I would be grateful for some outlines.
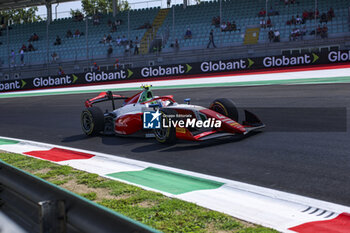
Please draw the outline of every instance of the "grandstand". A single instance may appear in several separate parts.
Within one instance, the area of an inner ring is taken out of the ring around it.
[[[170,43],[177,38],[180,40],[180,44],[184,47],[195,48],[193,47],[205,48],[208,43],[208,33],[213,28],[218,38],[217,41],[221,46],[226,46],[234,44],[238,46],[242,44],[247,26],[258,26],[260,19],[257,15],[261,8],[265,8],[265,3],[260,1],[250,0],[245,1],[240,4],[236,4],[237,1],[232,0],[222,1],[222,21],[235,21],[240,31],[234,31],[220,32],[220,28],[211,25],[211,21],[212,17],[219,16],[219,2],[204,2],[200,5],[188,7],[185,11],[181,5],[175,6],[175,22],[174,35],[170,37],[166,47],[169,47]],[[268,10],[272,5],[274,10],[279,12],[279,15],[274,16],[270,16],[274,29],[278,29],[281,33],[282,41],[287,41],[293,26],[285,24],[292,16],[301,15],[304,10],[314,9],[315,1],[311,0],[300,1],[300,3],[291,4],[287,8],[283,1],[275,1],[268,1]],[[327,23],[329,29],[329,33],[333,36],[342,36],[349,31],[349,12],[350,2],[339,0],[332,1],[332,5],[326,0],[318,1],[318,8],[320,12],[327,12],[331,6],[334,8],[336,17],[331,21]],[[319,23],[319,19],[315,20],[307,20],[305,26],[310,33]],[[259,43],[265,43],[269,42],[267,35],[269,28],[263,29],[259,35]],[[172,21],[172,15],[169,14],[165,20],[161,31],[164,32],[167,27],[171,27]],[[182,39],[188,26],[193,32],[193,39],[189,40]],[[307,39],[312,39],[315,37],[310,37]]]
[[[176,62],[170,59],[179,56],[188,57],[185,51],[191,51],[192,59],[201,60],[209,51],[214,57],[227,56],[237,56],[237,51],[250,55],[255,51],[274,52],[272,46],[276,47],[275,52],[281,52],[283,48],[293,47],[310,46],[312,40],[318,40],[318,44],[339,44],[339,40],[346,46],[346,39],[349,35],[349,12],[350,2],[346,0],[334,0],[331,5],[327,0],[317,0],[317,7],[320,13],[326,12],[333,6],[335,16],[332,21],[327,21],[328,37],[334,40],[323,40],[318,36],[309,34],[320,24],[319,19],[313,20],[307,20],[305,24],[297,25],[298,26],[285,24],[292,16],[301,15],[304,10],[315,9],[315,0],[300,0],[286,6],[283,1],[277,0],[268,1],[266,6],[265,1],[250,0],[237,2],[233,0],[205,2],[184,8],[183,5],[173,5],[170,10],[157,7],[119,12],[115,18],[110,14],[101,16],[100,25],[93,25],[93,19],[89,18],[76,22],[71,18],[53,20],[48,27],[46,22],[41,22],[26,24],[11,25],[12,29],[2,32],[0,50],[1,67],[3,71],[19,70],[19,51],[23,44],[28,45],[28,40],[33,32],[39,34],[39,40],[32,43],[36,51],[25,52],[25,65],[20,68],[21,72],[49,62],[50,66],[54,66],[51,55],[54,52],[58,54],[60,64],[75,62],[77,64],[84,62],[88,64],[96,60],[103,64],[110,64],[115,57],[119,58],[121,62],[136,65],[140,64],[169,63]],[[125,53],[125,48],[112,43],[113,47],[113,55],[111,59],[107,59],[107,51],[109,44],[99,43],[102,39],[104,34],[111,34],[113,40],[124,35],[133,41],[137,36],[141,42],[141,51],[144,55],[133,55],[133,50],[129,53]],[[268,38],[268,32],[271,28],[260,28],[258,12],[267,6],[280,13],[271,17],[274,30],[279,30],[281,35],[281,41],[285,43],[271,45]],[[222,22],[235,21],[239,30],[222,32],[219,27],[212,26],[212,18],[220,15]],[[215,45],[222,49],[228,47],[233,54],[227,54],[223,55],[222,51],[229,51],[218,49],[217,53],[206,50],[210,29],[214,30]],[[289,36],[292,28],[306,26],[307,34],[302,40],[289,42]],[[150,54],[155,39],[162,40],[162,51],[156,54]],[[116,19],[122,21],[116,32],[111,33],[107,21]],[[78,38],[65,38],[68,28],[73,32],[78,29],[85,34]],[[257,38],[253,45],[245,45],[248,33],[252,28]],[[180,53],[171,54],[177,52],[171,46],[177,38],[180,42]],[[10,55],[12,49],[16,55],[16,67],[11,67]],[[193,35],[193,39],[184,39],[185,30],[189,27]],[[136,29],[147,22],[153,23],[153,29]],[[58,34],[62,40],[62,45],[54,46],[55,39]]]

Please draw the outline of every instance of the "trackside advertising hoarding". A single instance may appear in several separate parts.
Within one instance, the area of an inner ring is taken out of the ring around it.
[[[60,87],[95,84],[102,83],[112,83],[147,80],[152,79],[159,79],[176,78],[180,80],[186,76],[197,76],[209,74],[220,73],[232,74],[242,72],[247,72],[255,70],[269,70],[302,66],[307,66],[350,62],[350,50],[343,50],[341,51],[332,51],[325,53],[309,53],[295,56],[289,55],[258,57],[213,61],[209,59],[201,62],[183,64],[163,65],[142,67],[109,71],[80,73],[78,74],[70,74],[62,76],[36,77],[27,79],[9,80],[0,82],[0,92]]]

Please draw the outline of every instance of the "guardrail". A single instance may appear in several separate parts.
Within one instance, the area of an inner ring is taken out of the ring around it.
[[[25,230],[29,232],[52,233],[60,233],[81,232],[92,233],[101,232],[105,233],[114,232],[130,233],[147,232],[159,232],[151,228],[122,215],[81,197],[75,194],[49,183],[46,181],[14,167],[0,160],[0,210]]]

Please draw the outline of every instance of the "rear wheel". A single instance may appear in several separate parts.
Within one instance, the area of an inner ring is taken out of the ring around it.
[[[98,134],[102,131],[104,130],[104,115],[101,109],[97,107],[91,107],[84,110],[82,111],[81,116],[81,123],[82,129],[85,134],[89,136],[97,135]]]
[[[159,143],[166,144],[174,144],[176,141],[176,128],[171,126],[169,127],[163,127],[163,120],[167,126],[171,125],[169,123],[171,119],[174,119],[174,117],[170,117],[170,116],[174,116],[178,113],[174,110],[170,109],[163,109],[159,111],[162,113],[161,118],[161,128],[159,129],[154,129],[154,134],[156,139]]]
[[[210,109],[223,115],[232,119],[237,122],[238,122],[239,118],[238,110],[234,102],[230,99],[225,98],[221,98],[213,101],[209,108]]]

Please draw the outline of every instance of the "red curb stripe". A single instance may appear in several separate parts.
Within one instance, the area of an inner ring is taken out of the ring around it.
[[[330,220],[320,221],[311,222],[302,224],[301,225],[290,228],[288,229],[294,231],[301,233],[349,233],[350,231],[350,214],[348,213],[342,213],[335,218]]]
[[[88,159],[94,157],[94,155],[75,151],[57,148],[52,148],[52,149],[44,151],[36,151],[24,152],[24,154],[50,161],[57,162],[76,159]]]

